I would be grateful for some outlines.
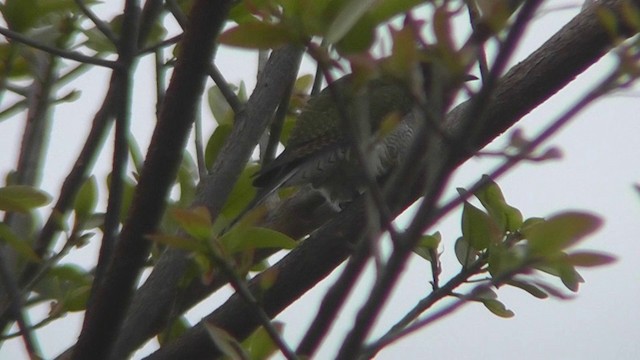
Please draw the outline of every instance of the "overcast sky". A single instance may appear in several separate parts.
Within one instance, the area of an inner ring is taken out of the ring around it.
[[[508,202],[520,209],[527,216],[548,216],[563,210],[576,209],[599,214],[606,220],[604,226],[579,247],[614,254],[619,260],[613,265],[580,272],[586,280],[574,300],[539,300],[518,290],[500,289],[499,297],[517,316],[503,320],[491,314],[481,304],[469,304],[453,315],[393,345],[379,354],[378,359],[418,358],[445,359],[635,359],[639,350],[640,328],[640,270],[637,259],[640,254],[639,223],[640,195],[633,190],[633,184],[640,181],[638,158],[640,151],[640,103],[637,90],[609,96],[594,103],[545,146],[558,146],[563,154],[562,160],[523,164],[498,181]],[[48,152],[43,187],[52,194],[56,194],[86,136],[93,116],[105,93],[109,72],[97,70],[79,79],[70,88],[82,89],[82,98],[74,103],[58,107],[54,115],[54,127]],[[579,77],[569,86],[529,115],[516,126],[528,136],[533,136],[570,106],[615,64],[615,57],[609,56]],[[428,263],[414,258],[378,324],[375,334],[381,334],[430,290]],[[152,64],[145,59],[136,78],[133,130],[144,150],[154,126],[153,80]],[[277,318],[285,323],[285,336],[295,346],[313,317],[320,300],[339,272],[340,268]],[[555,1],[547,1],[554,6],[577,5],[570,9],[553,11],[537,18],[527,33],[512,63],[525,58],[578,12],[579,1]],[[81,314],[72,314],[37,332],[45,355],[56,355],[75,342],[81,322]],[[218,53],[216,62],[231,83],[243,80],[251,87],[255,82],[255,56],[251,53],[222,48]],[[0,123],[0,175],[15,167],[24,115]],[[355,289],[353,297],[317,358],[330,358],[352,324],[354,311],[366,295],[370,282],[366,280]],[[459,212],[434,227],[443,234],[443,280],[459,271],[453,253],[453,241],[460,235]],[[453,197],[455,187],[467,187],[495,165],[495,160],[473,158],[458,170],[448,194]],[[94,238],[93,243],[68,257],[65,261],[88,267],[93,263],[99,238]],[[188,314],[193,324],[220,303],[229,292],[224,292],[206,301]],[[13,340],[0,349],[0,359],[15,359],[25,357],[22,344]],[[101,182],[110,167],[110,154],[108,150],[99,161],[96,171]],[[500,149],[505,140],[501,138],[490,145],[491,149]],[[46,314],[47,306],[42,306],[33,321]],[[300,73],[310,73],[314,68],[307,62]],[[149,352],[155,345],[151,344],[135,357]],[[214,124],[208,120],[206,128],[210,131]],[[10,103],[7,97],[1,108]],[[370,270],[368,280],[375,274]]]

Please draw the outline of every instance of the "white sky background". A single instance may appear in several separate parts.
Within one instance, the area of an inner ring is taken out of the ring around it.
[[[579,270],[585,279],[576,298],[568,301],[539,300],[519,290],[503,288],[499,292],[499,299],[517,314],[513,319],[502,319],[493,315],[480,304],[469,304],[453,315],[393,345],[378,355],[378,359],[416,358],[449,359],[541,359],[635,359],[639,350],[640,328],[640,269],[636,260],[640,254],[639,223],[640,196],[631,186],[640,180],[638,161],[640,125],[638,91],[631,93],[612,95],[593,104],[546,145],[559,147],[563,154],[562,160],[523,164],[498,181],[508,202],[520,209],[525,216],[548,216],[556,212],[571,209],[587,210],[604,216],[605,224],[600,231],[581,244],[580,248],[598,250],[618,256],[618,262],[606,267]],[[57,107],[43,183],[44,190],[56,195],[88,132],[91,120],[106,91],[109,72],[100,70],[83,76],[71,86],[82,90],[82,98],[74,103]],[[516,125],[531,137],[571,105],[615,64],[614,58],[609,56],[579,77],[569,86]],[[414,258],[379,322],[375,334],[380,335],[429,291],[430,272],[426,262]],[[155,122],[152,62],[145,60],[140,63],[135,88],[133,132],[145,150]],[[285,324],[285,336],[295,346],[307,328],[322,297],[340,271],[338,270],[277,318]],[[564,5],[577,5],[571,9],[551,12],[536,19],[518,50],[513,63],[523,59],[545,41],[579,11],[579,1],[547,1],[554,8]],[[54,356],[75,342],[82,320],[81,314],[72,314],[37,333],[46,357]],[[255,84],[255,54],[222,48],[218,53],[216,61],[228,81],[236,84],[243,79],[250,88]],[[0,175],[15,167],[24,114],[0,123]],[[330,358],[351,326],[353,312],[368,292],[370,281],[365,281],[354,290],[354,295],[317,358]],[[443,281],[459,270],[453,254],[453,241],[460,235],[459,212],[434,227],[443,234]],[[467,187],[492,168],[496,161],[475,158],[467,162],[456,174],[449,194],[454,194],[454,187]],[[91,244],[70,256],[66,261],[92,266],[99,242],[96,236]],[[193,324],[224,300],[225,295],[204,302],[188,314]],[[21,342],[13,341],[0,348],[0,359],[18,359],[26,356]],[[105,151],[95,168],[100,182],[111,165],[110,151]],[[489,148],[498,149],[504,144],[504,139],[497,139]],[[205,107],[205,126],[210,130],[213,126]],[[307,62],[300,74],[310,73],[314,67]],[[33,321],[46,314],[47,306],[41,306],[42,313],[33,317]],[[135,357],[151,350],[151,345]]]

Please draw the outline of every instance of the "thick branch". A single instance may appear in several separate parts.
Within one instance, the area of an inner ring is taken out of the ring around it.
[[[274,51],[266,67],[265,75],[260,78],[244,110],[237,115],[232,132],[217,158],[210,175],[201,182],[194,206],[206,206],[212,214],[218,214],[238,177],[245,166],[255,145],[269,123],[271,117],[288,87],[295,79],[302,52],[300,48],[290,47]],[[179,309],[184,309],[193,305],[193,301],[184,301],[178,297],[180,289],[178,283],[182,278],[189,261],[185,252],[170,248],[162,257],[153,273],[137,293],[118,341],[113,359],[124,357],[145,341],[163,326],[175,308],[176,302],[180,302]],[[211,292],[200,291],[196,301]],[[225,283],[217,281],[211,286],[217,288]]]
[[[476,138],[470,139],[466,148],[476,150],[481,148],[519,120],[523,116],[552,96],[579,74],[600,58],[611,48],[612,40],[609,34],[598,21],[595,7],[580,14],[528,58],[510,70],[499,83],[481,118],[468,120],[482,123],[482,127]],[[355,203],[313,235],[268,271],[276,271],[278,275],[276,283],[260,295],[267,313],[275,315],[295,300],[337,266],[348,254],[349,244],[357,240],[365,220],[362,201]],[[167,346],[153,354],[149,359],[168,359],[178,355],[192,359],[211,358],[217,351],[200,323],[175,343]],[[260,325],[255,319],[247,316],[246,304],[234,295],[230,300],[205,319],[227,331],[241,339]],[[470,104],[466,103],[453,110],[448,117],[445,131],[453,137],[465,127],[465,112]],[[468,153],[460,153],[447,164],[448,169],[453,169],[472,155]],[[413,196],[402,203],[392,204],[395,214],[415,200],[418,193],[414,191]],[[620,23],[619,36],[629,37],[638,31]],[[601,5],[613,9],[620,9],[622,0],[600,1]],[[280,218],[300,219],[295,213],[281,213]],[[259,278],[252,282],[254,292],[259,290]],[[640,1],[634,0],[634,4],[640,7]],[[412,187],[408,184],[399,191]]]
[[[92,305],[87,311],[85,323],[74,353],[74,358],[107,358],[133,293],[134,287],[148,254],[150,243],[144,236],[155,231],[165,208],[165,200],[175,179],[189,132],[194,119],[198,100],[204,89],[207,68],[213,54],[214,40],[222,27],[231,4],[228,0],[211,1],[207,0],[199,0],[193,6],[190,26],[184,34],[181,54],[178,58],[171,82],[167,91],[166,99],[153,135],[147,156],[134,197],[134,202],[114,254],[114,259],[103,282],[96,292]]]

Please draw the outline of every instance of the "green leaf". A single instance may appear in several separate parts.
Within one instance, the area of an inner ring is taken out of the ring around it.
[[[86,307],[91,291],[91,285],[85,285],[69,290],[65,295],[60,301],[61,308],[59,309],[63,312],[71,312],[84,311]]]
[[[178,338],[184,334],[191,326],[188,320],[183,316],[182,316],[171,322],[168,329],[158,334],[157,339],[160,346],[163,346]]]
[[[584,282],[584,280],[580,274],[576,270],[574,266],[567,262],[561,262],[556,265],[556,267],[559,271],[559,275],[562,282],[570,291],[577,292],[579,289],[579,284]]]
[[[560,278],[565,287],[574,292],[578,292],[579,284],[584,282],[584,280],[576,270],[574,266],[570,263],[568,255],[562,252],[560,252],[546,261],[534,265],[534,268]]]
[[[379,24],[388,20],[399,14],[405,13],[415,7],[425,2],[422,0],[395,0],[393,1],[380,1],[376,2],[369,12],[372,19],[375,23]]]
[[[534,285],[540,288],[547,293],[552,296],[559,299],[563,300],[567,300],[572,298],[572,297],[562,292],[561,290],[549,285],[539,281],[531,281],[535,284]]]
[[[50,202],[51,198],[48,194],[43,191],[33,187],[24,185],[12,185],[0,188],[0,210],[10,212],[21,212],[25,213],[35,208],[46,205]]]
[[[307,74],[301,76],[297,78],[294,84],[294,93],[296,93],[307,94],[311,88],[313,84],[314,80],[314,76],[311,74]]]
[[[533,284],[523,281],[512,279],[508,281],[507,280],[506,284],[519,288],[527,292],[537,298],[542,299],[548,298],[549,295],[543,290],[539,287]]]
[[[282,233],[271,229],[249,226],[236,226],[228,232],[223,235],[219,240],[229,255],[249,250],[264,248],[291,249],[297,245],[296,241]]]
[[[297,40],[287,27],[281,24],[271,24],[257,21],[243,23],[222,33],[219,37],[220,43],[227,45],[253,49],[272,49],[290,43],[297,43]]]
[[[232,126],[229,124],[222,124],[217,126],[212,135],[209,139],[206,146],[205,151],[205,164],[209,170],[212,167],[214,162],[232,130]]]
[[[503,243],[496,243],[498,244],[493,244],[489,247],[488,268],[490,274],[494,277],[510,272],[519,270],[523,265],[523,260],[519,253],[508,247]]]
[[[555,255],[562,250],[566,249],[580,241],[586,236],[592,233],[602,225],[602,220],[597,216],[585,213],[577,212],[566,212],[554,216],[543,222],[538,223],[532,226],[522,230],[523,233],[528,241],[530,253],[534,256],[551,256]]]
[[[250,165],[243,170],[235,184],[226,202],[221,211],[223,216],[228,219],[233,219],[241,213],[249,204],[256,194],[256,190],[252,185],[253,177],[257,170],[257,165]]]
[[[365,14],[376,1],[377,0],[347,0],[346,4],[342,7],[329,27],[329,29],[325,35],[325,40],[329,43],[334,44],[341,40],[356,24],[356,23],[362,19]]]
[[[249,349],[249,359],[256,360],[268,359],[278,351],[278,347],[264,328],[265,327],[259,327],[252,335],[243,342],[244,348]],[[273,321],[272,324],[275,329],[281,334],[284,328],[284,323],[277,321]]]
[[[32,76],[30,72],[31,68],[28,61],[25,56],[27,53],[19,51],[19,47],[14,43],[0,43],[0,59],[4,59],[0,63],[0,73],[11,78]],[[18,111],[25,107],[25,102],[17,102],[13,106],[6,108],[2,113],[2,117],[0,117],[0,121],[4,120],[8,118]]]
[[[17,252],[20,255],[30,261],[35,262],[39,262],[40,258],[33,250],[28,242],[18,237],[6,223],[0,223],[0,240],[9,246]]]
[[[221,125],[224,124],[229,125],[233,124],[234,114],[229,104],[218,86],[212,86],[207,92],[207,97],[209,108],[217,123]]]
[[[456,240],[454,248],[456,256],[459,262],[463,267],[467,266],[478,259],[479,252],[471,247],[468,242],[464,237],[460,237]]]
[[[52,267],[46,274],[44,279],[37,284],[36,290],[43,299],[53,299],[57,300],[57,304],[51,308],[51,316],[58,316],[70,311],[80,311],[85,310],[87,301],[90,293],[93,280],[93,276],[84,269],[76,265],[69,264]]]
[[[348,54],[364,53],[373,45],[376,33],[375,34],[376,25],[367,15],[359,20],[354,26],[352,30],[347,33],[336,45],[336,49],[343,55]]]
[[[199,240],[208,240],[212,235],[212,224],[209,211],[204,207],[198,207],[191,209],[183,209],[177,208],[170,210],[173,217],[184,231],[188,234]]]
[[[203,322],[208,334],[215,344],[216,346],[223,354],[231,359],[238,360],[250,359],[250,358],[246,351],[236,339],[223,329],[219,328],[207,321]]]
[[[523,216],[519,210],[507,204],[501,190],[497,184],[487,176],[483,175],[483,180],[487,184],[474,194],[478,198],[489,214],[499,226],[501,229],[513,232],[520,228],[523,223]]]
[[[3,5],[1,3],[0,11],[9,28],[14,31],[20,32],[24,32],[34,26],[40,16],[38,2],[37,0],[5,0]]]
[[[482,299],[481,301],[486,308],[494,314],[500,317],[506,318],[510,318],[514,316],[514,312],[506,308],[506,306],[501,302],[497,300],[493,299]]]
[[[199,177],[197,168],[191,154],[185,151],[183,157],[178,173],[178,182],[180,189],[180,197],[177,203],[178,205],[187,206],[192,203],[195,196],[196,188],[197,184],[195,180]]]
[[[122,202],[119,215],[119,219],[121,223],[124,223],[128,215],[130,209],[133,202],[133,197],[135,190],[136,184],[134,180],[128,177],[123,180]],[[111,180],[111,174],[108,174],[106,180],[108,189],[110,188]]]
[[[502,236],[502,232],[492,218],[484,212],[467,202],[464,203],[462,218],[462,232],[463,236],[474,249],[479,250],[484,250],[492,243],[498,242]]]
[[[441,241],[441,236],[440,232],[437,232],[432,235],[423,235],[420,240],[417,246],[414,250],[415,253],[423,258],[428,261],[432,261],[431,253],[438,248]]]
[[[122,206],[120,210],[120,219],[121,223],[124,223],[129,213],[129,211],[133,202],[133,198],[135,190],[136,184],[131,178],[127,178],[124,180],[123,187],[122,202]]]
[[[616,257],[606,254],[598,252],[584,251],[579,251],[568,254],[567,258],[568,262],[574,266],[583,267],[593,267],[605,265],[610,264],[616,261]]]
[[[98,193],[97,182],[95,176],[91,176],[86,180],[77,193],[74,203],[74,210],[77,223],[82,223],[90,218],[94,212],[98,201]]]

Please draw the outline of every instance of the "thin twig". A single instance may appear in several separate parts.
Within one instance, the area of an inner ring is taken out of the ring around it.
[[[138,51],[138,55],[144,55],[153,53],[160,49],[173,45],[177,44],[181,39],[183,35],[184,34],[179,34],[169,38],[161,41],[157,43],[141,49]]]
[[[0,246],[0,280],[9,298],[9,307],[15,320],[16,320],[25,344],[26,350],[31,359],[41,359],[39,347],[37,343],[30,325],[29,324],[22,305],[22,297],[16,283],[15,278],[11,273],[6,260],[6,255],[3,247]]]
[[[4,35],[7,38],[26,45],[63,58],[75,61],[113,69],[117,68],[119,65],[117,62],[88,56],[75,51],[68,51],[43,44],[21,34],[6,28],[0,26],[0,34]]]
[[[82,0],[73,0],[86,17],[92,21],[96,27],[112,44],[117,45],[118,43],[118,39],[115,33],[110,29],[108,25],[93,13],[86,5]]]
[[[278,332],[271,321],[271,319],[267,314],[251,292],[246,281],[237,274],[232,265],[227,262],[223,257],[214,250],[210,255],[215,264],[227,277],[230,283],[236,292],[242,298],[248,303],[269,336],[287,359],[292,360],[299,359],[293,351],[286,343],[282,337]]]
[[[220,90],[223,96],[235,114],[238,114],[241,110],[243,106],[242,102],[240,101],[238,97],[233,91],[224,77],[215,64],[211,64],[208,70],[208,74]]]
[[[294,85],[292,82],[288,87],[284,96],[276,112],[270,127],[268,141],[262,157],[262,164],[263,166],[272,161],[275,157],[278,145],[280,143],[280,139],[285,119],[289,109],[289,105]]]
[[[120,225],[120,213],[121,213],[128,156],[131,115],[131,109],[133,81],[132,74],[137,53],[137,43],[141,8],[138,0],[126,0],[122,24],[121,41],[117,44],[119,69],[113,72],[113,84],[121,89],[114,98],[115,114],[115,124],[114,149],[107,207],[103,227],[103,238],[101,244],[96,272],[89,303],[90,307],[93,296],[104,279],[108,267],[113,256]]]

